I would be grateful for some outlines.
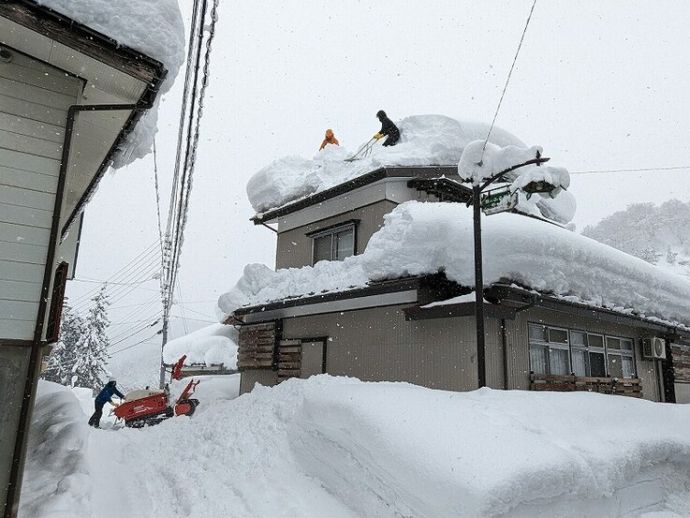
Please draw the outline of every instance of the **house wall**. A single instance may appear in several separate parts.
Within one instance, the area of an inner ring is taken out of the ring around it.
[[[68,107],[77,102],[82,85],[82,81],[61,71],[13,51],[10,63],[0,63],[0,338],[31,340],[35,329],[52,223]]]
[[[469,317],[413,321],[406,321],[402,309],[408,306],[392,306],[380,308],[284,319],[282,339],[301,339],[328,337],[326,352],[326,372],[331,375],[352,376],[367,381],[404,381],[432,388],[459,391],[473,390],[477,387],[476,351],[474,335],[475,331],[473,319]],[[487,349],[487,383],[494,388],[503,388],[503,356],[500,321],[490,318],[486,325]],[[277,380],[272,370],[251,370],[242,372],[241,392],[250,391],[255,383],[274,384]]]
[[[366,206],[344,212],[336,216],[324,219],[280,233],[277,237],[276,268],[300,267],[312,264],[312,239],[307,234],[351,220],[356,219],[360,220],[356,232],[356,250],[358,254],[364,251],[371,236],[383,226],[384,215],[392,211],[397,204],[388,200],[382,200]]]
[[[303,339],[327,337],[326,372],[333,375],[351,376],[367,381],[404,381],[431,388],[458,391],[474,390],[477,386],[476,348],[474,317],[459,317],[406,321],[402,311],[407,305],[376,308],[283,319],[282,339]],[[659,367],[656,362],[642,359],[639,339],[649,335],[645,330],[632,326],[603,322],[594,318],[584,318],[565,312],[533,308],[517,314],[515,320],[486,319],[486,355],[487,385],[492,388],[529,390],[528,322],[532,322],[611,335],[634,338],[637,373],[641,381],[644,399],[660,401]],[[275,373],[269,370],[259,371],[243,371],[241,392],[249,391],[256,382],[271,385],[277,382]],[[503,339],[505,321],[505,349]]]
[[[649,331],[632,326],[622,325],[601,321],[594,316],[590,318],[583,318],[564,311],[555,311],[538,308],[533,308],[517,313],[515,320],[506,320],[506,338],[508,355],[507,370],[509,388],[525,390],[529,389],[529,376],[528,323],[532,322],[561,327],[617,336],[633,338],[634,343],[637,372],[640,379],[644,398],[655,401],[661,401],[660,382],[660,372],[657,362],[643,359],[641,354],[640,339],[650,335]]]

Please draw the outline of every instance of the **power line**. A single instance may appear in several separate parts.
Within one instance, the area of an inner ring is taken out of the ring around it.
[[[534,10],[536,5],[537,0],[534,0],[532,5],[521,36],[515,55],[508,74],[492,121],[483,146],[480,161],[481,162],[487,145],[498,115],[514,69],[517,60]]]
[[[156,337],[161,332],[157,332],[152,335],[151,336],[140,341],[123,348],[113,352],[109,353],[111,357],[112,356],[125,351],[133,348],[144,343],[156,343],[154,342],[147,342],[150,340]]]
[[[611,169],[591,170],[575,171],[571,171],[568,173],[572,175],[585,174],[596,174],[611,173],[634,172],[646,172],[669,171],[688,170],[690,169],[690,165],[688,166],[681,166],[659,167],[634,168],[628,169]]]

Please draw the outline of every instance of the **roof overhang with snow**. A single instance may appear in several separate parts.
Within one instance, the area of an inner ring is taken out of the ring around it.
[[[448,182],[438,181],[445,177],[458,178],[457,165],[443,166],[384,166],[335,186],[274,209],[256,215],[250,219],[256,226],[275,222],[285,216],[348,193],[360,188],[388,178],[409,178],[408,187],[420,190],[431,191],[436,181],[436,189],[444,188],[450,197],[450,190],[444,187]],[[452,194],[456,197],[450,201],[468,201],[471,197],[471,189],[456,182],[452,182],[455,186]]]
[[[132,130],[144,111],[150,107],[167,72],[163,64],[75,21],[49,8],[28,0],[14,0],[0,3],[0,45],[12,52],[18,52],[48,64],[82,80],[83,84],[82,94],[76,104],[69,108],[68,123],[62,157],[65,185],[64,196],[60,214],[60,233],[64,235],[94,191],[96,186],[128,133]]]
[[[276,301],[264,304],[239,308],[224,320],[226,324],[250,324],[286,318],[394,305],[409,305],[403,310],[406,320],[418,320],[474,316],[475,312],[475,302],[442,303],[449,299],[461,298],[473,292],[472,288],[462,286],[445,278],[442,274],[413,277],[371,283],[366,287]],[[589,305],[556,297],[549,294],[523,288],[510,282],[494,284],[485,290],[485,313],[488,318],[514,319],[518,312],[535,307],[615,324],[632,326],[671,336],[688,336],[690,328],[642,316]],[[405,294],[401,298],[395,294]]]

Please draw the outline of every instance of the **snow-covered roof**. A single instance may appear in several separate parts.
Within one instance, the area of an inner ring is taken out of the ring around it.
[[[508,281],[570,301],[675,323],[690,324],[690,280],[663,271],[639,259],[553,224],[515,214],[506,213],[483,218],[484,285]],[[315,265],[274,271],[263,265],[249,264],[234,288],[220,297],[219,308],[227,314],[244,305],[254,306],[283,299],[363,287],[373,281],[444,272],[448,279],[466,287],[474,286],[472,211],[462,204],[444,203],[423,203],[411,201],[401,204],[385,217],[385,226],[372,236],[364,253],[335,262],[322,261]]]
[[[344,161],[353,155],[353,151],[341,146],[327,146],[310,160],[297,156],[289,156],[276,160],[253,175],[247,185],[247,194],[252,207],[258,212],[263,212],[327,189],[384,166],[425,166],[434,165],[457,166],[466,144],[478,139],[484,139],[489,129],[488,125],[476,122],[460,121],[441,115],[418,115],[405,118],[398,123],[401,133],[400,141],[393,147],[375,145],[370,156],[356,161]],[[493,128],[491,142],[502,147],[511,145],[525,147],[518,138],[499,128]]]
[[[163,359],[166,364],[173,364],[186,354],[185,365],[204,365],[208,366],[222,364],[227,368],[232,370],[236,369],[237,355],[237,332],[234,327],[218,323],[207,326],[191,333],[167,342],[163,352]]]
[[[467,180],[473,175],[483,175],[498,172],[507,164],[513,165],[535,156],[540,147],[528,147],[516,137],[499,128],[494,128],[485,150],[483,144],[489,129],[488,125],[476,122],[460,121],[441,115],[418,115],[408,117],[399,122],[401,137],[399,143],[391,147],[374,146],[370,156],[352,161],[346,160],[354,154],[344,147],[327,146],[310,160],[299,156],[288,156],[276,160],[253,175],[247,185],[248,197],[260,220],[263,214],[330,189],[383,167],[412,167],[445,166],[461,172],[460,176]],[[529,200],[521,192],[517,208],[522,212],[548,218],[561,223],[569,223],[574,216],[576,205],[574,197],[567,191],[555,198],[536,196]],[[567,189],[569,182],[568,172],[562,168],[534,166],[507,176],[506,180],[513,182],[516,189],[526,182],[547,179],[555,180],[559,188]],[[482,166],[477,168],[477,150],[482,158]]]
[[[146,155],[150,150],[156,130],[158,105],[162,94],[166,93],[172,86],[185,57],[185,39],[183,22],[177,0],[132,0],[124,1],[102,0],[36,0],[37,4],[43,5],[112,39],[123,45],[140,52],[162,63],[169,72],[161,87],[155,104],[135,127],[128,139],[128,147],[123,149],[113,164],[115,167],[122,166]]]

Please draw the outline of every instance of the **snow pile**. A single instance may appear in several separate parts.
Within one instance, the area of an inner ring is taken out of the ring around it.
[[[496,282],[513,282],[529,288],[593,306],[690,324],[690,281],[663,271],[641,260],[590,239],[537,219],[506,213],[484,218],[482,233],[484,257],[484,280],[486,286]],[[385,217],[385,224],[370,240],[364,253],[339,262],[321,262],[312,267],[274,271],[260,265],[250,265],[245,270],[244,276],[230,292],[219,298],[219,308],[228,315],[240,305],[256,305],[275,300],[364,286],[368,282],[414,275],[432,274],[443,271],[448,278],[464,286],[474,286],[472,211],[463,205],[450,203],[423,203],[411,201],[401,204]]]
[[[229,369],[236,370],[237,354],[237,331],[234,327],[218,323],[210,325],[182,337],[169,341],[164,348],[163,357],[165,364],[174,364],[181,356],[186,355],[185,365],[204,365],[208,366],[222,364]]]
[[[485,138],[490,126],[481,123],[460,121],[441,115],[419,115],[407,117],[398,123],[401,133],[400,141],[396,146],[386,147],[375,145],[369,157],[351,162],[343,161],[353,154],[343,147],[328,146],[311,160],[293,156],[278,159],[253,175],[247,185],[247,192],[250,203],[257,212],[262,212],[327,189],[383,166],[423,166],[438,165],[453,166],[457,165],[467,144],[475,140]],[[510,145],[524,147],[523,143],[512,135],[498,128],[494,128],[490,142],[502,147]]]
[[[624,397],[584,393],[548,393],[482,390],[466,393],[438,391],[401,383],[363,383],[353,379],[320,376],[304,380],[289,380],[274,388],[257,387],[253,392],[231,401],[201,402],[193,418],[176,417],[144,430],[89,430],[88,459],[92,478],[64,488],[73,501],[59,500],[50,494],[64,469],[31,452],[26,481],[43,476],[46,487],[36,486],[28,498],[42,502],[42,508],[23,507],[21,517],[69,516],[73,518],[141,516],[342,517],[414,517],[639,516],[644,512],[667,512],[666,516],[687,516],[690,509],[690,406],[658,404]],[[36,415],[34,430],[46,429],[52,418],[44,413]],[[72,504],[78,495],[86,499],[91,491],[92,509]],[[51,444],[55,451],[66,451],[63,436]]]
[[[163,63],[168,72],[166,79],[162,85],[155,104],[147,113],[128,137],[128,148],[122,150],[114,163],[114,167],[121,167],[149,153],[156,130],[158,106],[161,98],[172,86],[185,57],[185,43],[184,26],[177,0],[37,0],[38,3],[46,6],[111,38],[121,44],[143,53]]]
[[[65,518],[84,515],[90,507],[92,489],[87,457],[88,431],[87,420],[73,391],[67,387],[40,380],[37,399],[34,407],[27,451],[28,455],[21,495],[20,517],[38,517]]]
[[[532,164],[506,174],[505,179],[511,183],[510,192],[520,191],[532,182],[546,182],[556,187],[550,194],[538,194],[528,199],[524,193],[519,192],[518,210],[528,214],[543,216],[561,223],[569,223],[575,215],[576,204],[574,196],[564,191],[569,187],[570,177],[566,168]],[[501,172],[515,165],[534,159],[543,152],[540,146],[511,145],[500,147],[490,142],[484,145],[484,140],[476,140],[466,145],[458,165],[458,173],[461,178],[474,184],[479,185]]]

